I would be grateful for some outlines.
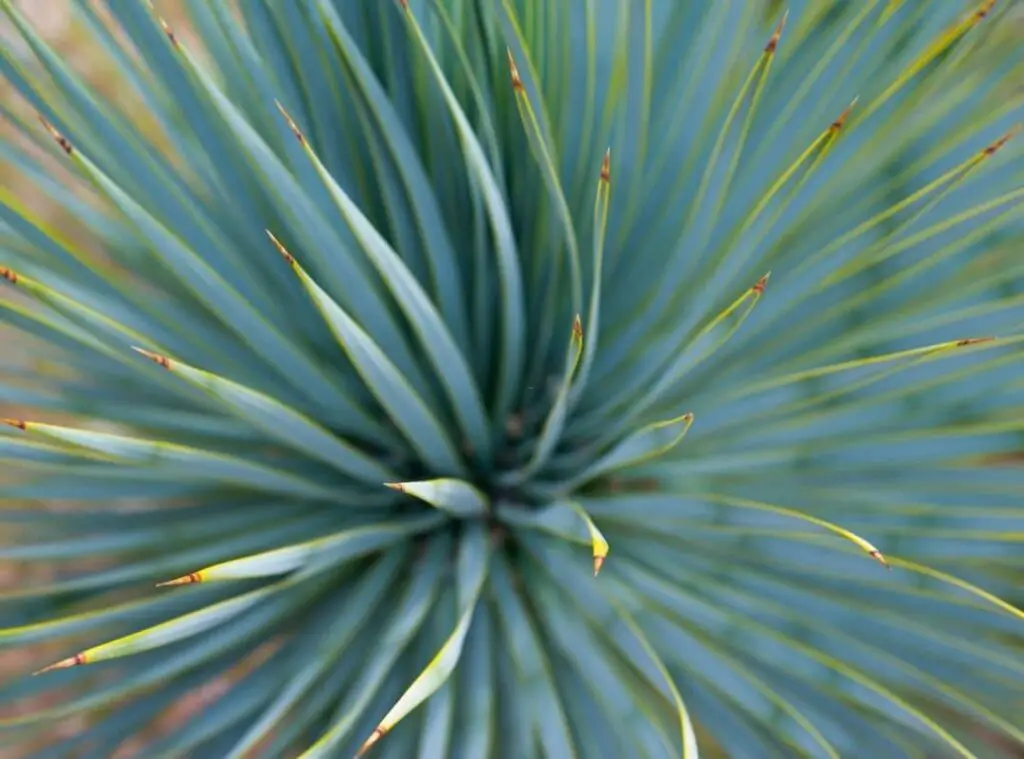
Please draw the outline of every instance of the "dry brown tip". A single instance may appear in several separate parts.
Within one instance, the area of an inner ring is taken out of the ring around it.
[[[597,577],[602,567],[605,562],[606,557],[600,556],[593,556],[593,573],[594,577]]]
[[[409,9],[409,5],[408,0],[399,0],[399,3],[403,10],[407,10]]]
[[[280,101],[275,99],[275,104],[279,111],[285,119],[289,127],[299,142],[305,145],[305,140],[304,136],[293,119],[284,108]]]
[[[513,88],[517,91],[523,91],[524,87],[511,50],[507,47],[507,54]]]
[[[832,123],[830,126],[830,131],[837,132],[841,130],[853,109],[859,100],[859,96],[854,98],[851,102],[843,111]]]
[[[691,423],[694,419],[694,414],[691,412],[687,412],[687,413],[683,415],[682,419],[687,422]]]
[[[175,586],[198,583],[202,582],[202,578],[200,572],[194,572],[187,575],[168,581],[156,584],[156,587],[164,587]]]
[[[979,22],[989,14],[995,5],[996,0],[988,0],[973,13],[973,20],[975,23]]]
[[[993,155],[1007,143],[1011,139],[1015,136],[1024,128],[1024,124],[1018,123],[1004,135],[985,148],[983,152],[984,155],[989,156]]]
[[[164,19],[158,16],[157,18],[164,32],[174,47],[178,48],[179,44],[178,41],[174,33]]]
[[[405,492],[405,488],[403,483],[397,482],[392,482],[390,483],[384,483],[385,486],[389,488],[398,492]]]
[[[891,566],[879,550],[874,550],[869,553],[869,555],[880,563],[885,567],[891,571]]]
[[[54,128],[52,124],[43,116],[37,113],[37,117],[44,127],[58,144],[61,149],[69,156],[73,153],[73,148],[68,140]]]
[[[79,653],[74,656],[62,660],[34,672],[33,675],[39,675],[51,671],[59,669],[63,669],[82,665],[86,663],[85,653]]]
[[[787,8],[780,20],[772,36],[769,40],[764,49],[765,53],[772,54],[776,50],[787,20],[789,12]]]
[[[956,347],[962,347],[994,341],[997,338],[990,336],[986,337],[968,338],[960,340],[956,343]]]
[[[362,756],[387,733],[386,728],[381,727],[377,727],[370,736],[363,744],[356,756],[357,759]]]
[[[765,289],[770,277],[770,272],[768,272],[757,281],[752,287],[752,291],[760,295],[764,293]]]
[[[134,346],[131,348],[136,352],[152,361],[163,368],[170,369],[171,365],[170,359],[165,356]]]
[[[289,265],[294,267],[296,263],[294,256],[289,252],[270,230],[264,230],[277,250]]]
[[[18,283],[19,278],[16,272],[8,268],[0,267],[0,277],[15,285]]]
[[[577,314],[574,319],[573,325],[572,329],[573,335],[577,340],[582,340],[583,336],[583,330],[580,316]]]
[[[28,423],[22,420],[13,419],[7,418],[2,418],[0,422],[17,429],[24,431],[26,431],[28,427]]]
[[[611,176],[610,165],[610,148],[607,148],[602,161],[600,176],[600,180],[609,185]]]

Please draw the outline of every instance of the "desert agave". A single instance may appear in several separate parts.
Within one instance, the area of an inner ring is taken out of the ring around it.
[[[1013,4],[912,0],[776,3],[657,0],[332,0],[185,2],[187,25],[169,24],[142,0],[74,4],[77,20],[119,73],[118,96],[99,94],[4,0],[8,31],[0,72],[27,107],[5,100],[3,158],[74,219],[73,234],[54,228],[11,188],[0,195],[0,313],[30,361],[3,352],[4,458],[3,558],[25,568],[24,581],[0,595],[0,648],[52,655],[57,663],[0,685],[2,744],[43,757],[393,757],[397,758],[872,757],[994,756],[1024,745],[1024,614],[1019,610],[1024,481],[1021,452],[1024,154],[1011,138],[1021,112],[1022,49],[999,36],[1013,25]],[[165,715],[197,691],[204,704],[169,730]]]

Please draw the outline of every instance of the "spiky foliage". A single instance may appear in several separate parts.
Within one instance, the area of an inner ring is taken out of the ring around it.
[[[127,740],[145,757],[646,757],[828,757],[984,756],[1024,741],[1023,614],[1011,605],[1020,574],[1024,470],[1008,462],[1021,450],[1022,152],[1009,138],[1020,111],[1021,46],[991,50],[1012,6],[934,0],[795,3],[787,20],[753,2],[477,0],[187,2],[192,32],[177,35],[142,1],[109,3],[113,27],[86,1],[74,7],[139,104],[128,110],[90,89],[5,1],[0,2],[22,43],[2,49],[0,69],[43,124],[3,105],[5,119],[49,157],[11,141],[3,155],[77,219],[79,233],[63,237],[6,188],[0,203],[3,320],[33,337],[25,370],[7,365],[0,400],[22,407],[0,440],[7,481],[2,558],[54,571],[0,596],[0,647],[48,646],[59,663],[0,687],[0,705],[41,704],[0,717],[4,745],[24,745],[37,733],[62,736],[34,757],[109,757]],[[148,726],[204,684],[222,691],[177,729],[154,736]],[[55,729],[82,716],[77,733]]]

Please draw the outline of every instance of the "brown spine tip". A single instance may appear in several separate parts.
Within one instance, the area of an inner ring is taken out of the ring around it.
[[[829,129],[833,132],[837,132],[841,130],[849,116],[859,100],[859,96],[854,98],[851,102],[843,111],[832,123]]]
[[[767,284],[770,278],[770,272],[768,272],[757,281],[752,287],[751,290],[759,295],[764,293]]]
[[[175,34],[163,18],[158,17],[158,21],[165,34],[174,47],[178,49],[179,44]]]
[[[602,567],[605,562],[606,557],[600,556],[593,556],[593,573],[594,577],[597,577]]]
[[[22,420],[13,419],[7,418],[2,418],[0,422],[17,429],[24,431],[28,430],[28,423]]]
[[[132,346],[133,350],[143,356],[165,369],[171,369],[171,360],[165,356],[138,347]]]
[[[508,61],[513,88],[518,92],[525,90],[511,50],[507,48],[507,53]]]
[[[37,114],[38,119],[63,151],[70,156],[73,152],[73,148],[69,141],[59,132],[53,126],[47,119],[40,114]]]
[[[398,0],[399,4],[402,8],[404,10],[409,10],[409,5],[408,0]]]
[[[682,419],[688,423],[692,423],[694,419],[694,414],[691,412],[687,412],[687,413],[683,415]]]
[[[74,656],[62,660],[34,672],[33,675],[39,675],[50,671],[80,666],[86,663],[86,657],[84,653],[79,653]]]
[[[874,551],[869,552],[869,555],[883,565],[887,569],[891,570],[891,566],[881,552],[877,550],[872,550]]]
[[[583,331],[581,319],[579,315],[577,314],[574,319],[573,325],[572,329],[573,335],[577,340],[582,340],[583,336]]]
[[[296,261],[294,257],[276,237],[273,233],[268,230],[265,230],[269,238],[277,250],[289,265],[293,267],[296,265]]]
[[[985,148],[982,153],[986,156],[992,156],[1024,128],[1024,124],[1017,124],[1004,135]]]
[[[980,6],[973,14],[973,19],[975,23],[979,22],[989,15],[989,14],[996,4],[996,0],[988,0]]]
[[[8,268],[0,267],[0,278],[6,280],[12,284],[17,284],[19,280],[17,273],[12,270]]]
[[[989,337],[968,338],[960,340],[956,343],[956,347],[962,347],[979,344],[990,342],[995,340],[997,338],[989,336]]]
[[[286,121],[289,127],[299,142],[304,145],[305,143],[305,138],[301,131],[292,117],[288,113],[279,100],[275,100],[275,105]]]
[[[192,572],[187,575],[168,581],[156,584],[156,587],[165,587],[199,583],[202,582],[202,575],[198,572]]]
[[[773,54],[777,48],[789,14],[788,8],[784,13],[776,28],[764,49],[764,52],[768,54]]]
[[[610,148],[607,148],[602,161],[600,173],[600,180],[606,184],[610,184],[611,175],[610,164]]]
[[[405,492],[405,488],[403,483],[397,482],[391,482],[389,483],[384,483],[385,487],[389,488],[398,492]]]
[[[364,743],[356,756],[357,759],[365,755],[366,752],[382,738],[386,735],[387,729],[383,727],[377,727],[370,736]]]

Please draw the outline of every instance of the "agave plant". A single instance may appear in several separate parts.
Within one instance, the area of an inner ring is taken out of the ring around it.
[[[77,21],[120,74],[116,97],[91,87],[7,0],[0,2],[17,40],[0,51],[0,73],[28,106],[0,105],[11,132],[1,155],[75,221],[73,235],[54,227],[11,187],[0,194],[0,313],[31,361],[5,360],[0,401],[17,408],[0,438],[5,475],[0,557],[39,575],[0,595],[0,647],[25,652],[23,674],[0,686],[0,736],[15,750],[48,735],[32,757],[353,757],[582,757],[990,757],[1024,745],[1024,614],[1019,610],[1024,471],[1013,463],[1021,450],[1024,154],[1011,138],[1021,114],[1022,46],[995,47],[1012,5],[934,0],[774,3],[649,0],[333,0],[186,2],[187,26],[171,27],[146,2],[74,3]],[[206,699],[173,725],[166,716],[191,698]],[[59,660],[32,677],[36,651]]]

